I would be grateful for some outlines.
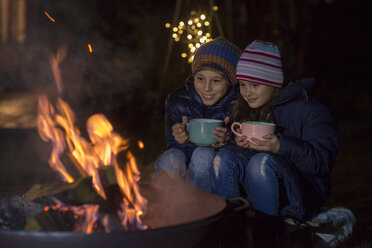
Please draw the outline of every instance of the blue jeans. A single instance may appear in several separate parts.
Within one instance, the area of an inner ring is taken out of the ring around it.
[[[186,155],[182,150],[174,148],[170,148],[161,154],[161,156],[155,161],[154,166],[153,180],[163,171],[167,173],[170,177],[174,178],[185,177],[187,169],[187,162],[188,160]]]
[[[244,186],[248,184],[246,177],[245,168],[249,160],[244,157],[239,155],[239,154],[232,151],[223,149],[217,153],[213,162],[214,169],[216,177],[216,194],[226,199],[231,198],[240,197],[240,185]]]
[[[225,198],[237,197],[240,196],[239,189],[241,185],[244,189],[248,197],[252,201],[253,207],[267,214],[276,216],[281,215],[291,216],[299,219],[303,219],[305,215],[318,211],[319,205],[319,196],[316,196],[314,189],[306,183],[304,179],[290,163],[281,157],[271,153],[258,153],[252,156],[249,160],[229,150],[220,150],[215,157],[215,161],[219,159],[217,179],[217,194]]]
[[[207,147],[197,147],[194,151],[191,157],[189,165],[188,172],[186,176],[186,182],[190,185],[197,188],[207,192],[215,193],[215,187],[216,179],[215,174],[213,168],[213,161],[217,151],[215,148]]]

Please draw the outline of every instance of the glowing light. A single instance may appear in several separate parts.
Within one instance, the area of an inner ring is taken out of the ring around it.
[[[52,22],[55,22],[55,19],[52,18],[46,10],[44,13]]]
[[[94,52],[93,51],[91,44],[88,44],[88,48],[90,53]]]
[[[137,143],[139,148],[142,149],[144,148],[144,143],[140,140],[139,139]]]
[[[186,44],[188,48],[185,52],[181,52],[181,58],[187,58],[190,63],[193,59],[191,57],[201,45],[212,39],[208,39],[211,37],[210,30],[211,21],[213,17],[213,13],[209,17],[202,12],[194,10],[190,12],[190,16],[185,22],[181,21],[175,26],[171,27],[168,22],[165,27],[172,28],[173,32],[172,36],[175,42],[187,43]],[[217,5],[212,8],[214,10],[218,10]]]

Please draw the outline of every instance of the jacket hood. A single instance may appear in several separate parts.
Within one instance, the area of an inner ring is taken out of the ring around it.
[[[205,108],[212,108],[224,106],[230,102],[234,99],[240,94],[239,87],[238,85],[231,86],[230,90],[229,91],[226,96],[225,96],[221,99],[214,105],[210,106],[204,104],[201,98],[197,92],[194,86],[194,78],[191,76],[187,79],[186,84],[186,89],[190,95],[191,99],[192,98],[199,104]]]
[[[286,103],[298,98],[305,98],[306,101],[310,100],[314,94],[315,86],[315,78],[313,77],[297,80],[293,83],[288,84],[285,88],[283,88],[278,97],[273,100],[271,104],[273,106],[274,106]]]

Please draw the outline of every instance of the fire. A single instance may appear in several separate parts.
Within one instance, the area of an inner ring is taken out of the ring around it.
[[[62,60],[66,57],[67,51],[67,46],[64,46],[59,49],[56,55],[51,55],[49,59],[57,87],[58,91],[61,92],[62,90],[62,82],[61,75],[59,69],[59,65]]]
[[[140,175],[135,158],[129,150],[129,140],[122,137],[114,131],[112,125],[103,114],[96,114],[91,116],[87,121],[87,131],[90,141],[81,136],[81,131],[75,126],[75,114],[67,103],[58,97],[56,103],[56,108],[51,104],[46,96],[42,95],[39,99],[37,126],[41,138],[45,141],[52,141],[53,147],[49,161],[50,167],[58,172],[64,181],[71,183],[75,180],[61,161],[61,155],[66,154],[71,159],[82,177],[91,176],[94,188],[99,195],[104,199],[108,198],[105,188],[109,185],[105,185],[101,182],[100,169],[107,167],[112,166],[115,172],[116,182],[120,190],[122,196],[122,200],[117,213],[125,230],[135,223],[139,229],[147,228],[142,225],[140,217],[146,209],[147,200],[140,195],[138,183]],[[79,216],[83,213],[87,221],[82,229],[87,233],[91,233],[97,218],[99,207],[90,205],[78,208],[74,213]],[[62,82],[58,66],[66,54],[66,47],[63,50],[58,52],[56,56],[51,56],[50,61],[59,91],[62,91]],[[125,160],[124,164],[120,164],[117,157],[119,153],[125,154]],[[107,222],[103,217],[101,224]]]

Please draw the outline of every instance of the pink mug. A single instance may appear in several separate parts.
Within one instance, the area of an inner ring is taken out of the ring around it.
[[[274,134],[275,130],[276,124],[273,123],[261,122],[246,121],[246,122],[239,123],[241,122],[236,122],[232,123],[231,128],[232,132],[238,136],[246,135],[249,140],[252,138],[255,138],[261,140],[264,138],[261,138],[267,134]],[[242,133],[238,133],[234,130],[237,125],[242,131]]]

